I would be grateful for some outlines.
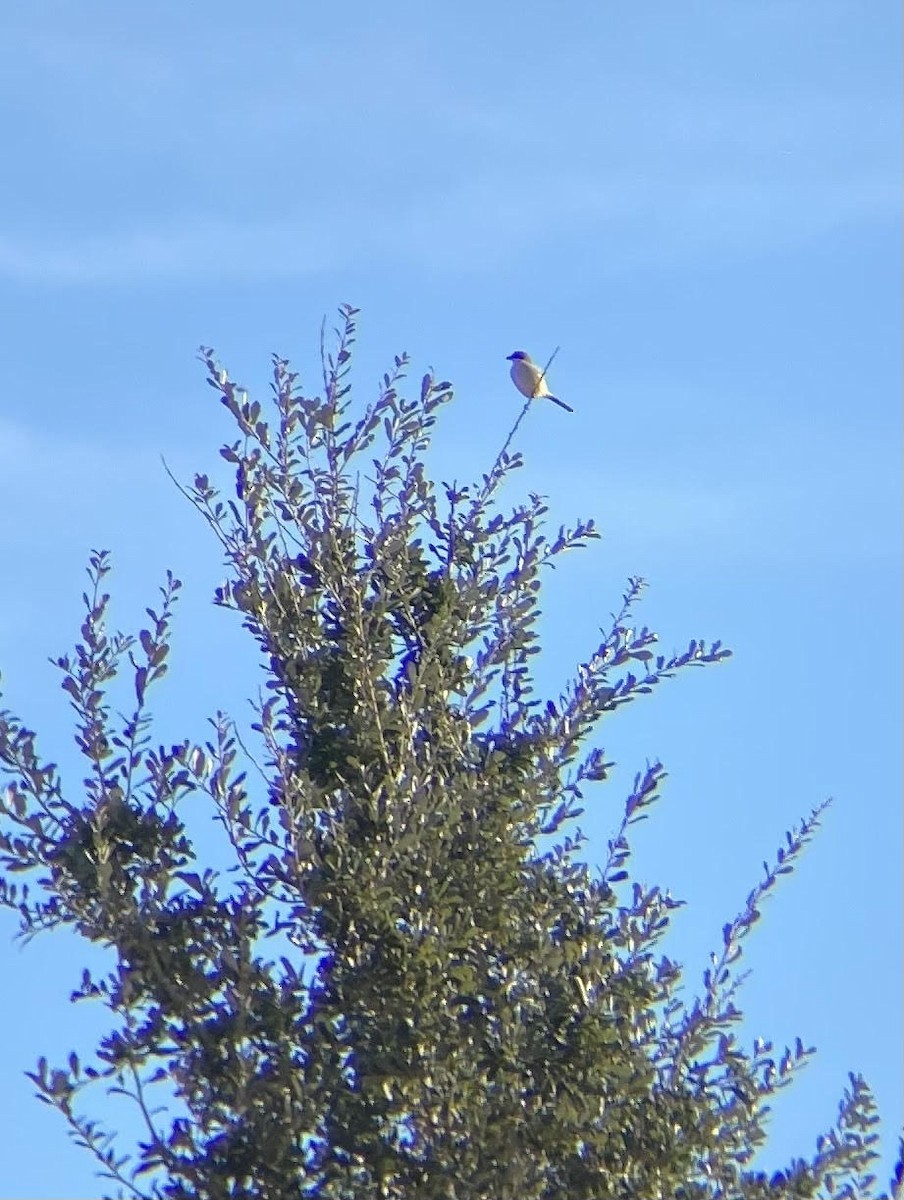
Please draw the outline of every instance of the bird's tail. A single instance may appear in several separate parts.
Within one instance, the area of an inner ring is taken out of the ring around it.
[[[574,409],[553,395],[547,393],[546,398],[550,400],[567,411],[573,414]]]

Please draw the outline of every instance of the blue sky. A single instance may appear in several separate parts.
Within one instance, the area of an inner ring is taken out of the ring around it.
[[[885,1115],[882,1179],[887,1178],[901,1116],[900,422],[899,6],[818,0],[625,5],[595,3],[304,5],[67,3],[49,0],[0,12],[0,98],[4,111],[5,186],[1,195],[0,546],[4,568],[0,647],[5,702],[39,733],[46,756],[73,767],[67,709],[48,659],[75,639],[88,549],[113,550],[115,619],[136,626],[168,566],[185,581],[169,687],[158,696],[158,740],[205,734],[205,716],[224,706],[239,716],[258,683],[253,653],[230,618],[208,604],[221,572],[217,548],[163,473],[161,454],[180,477],[213,467],[229,428],[194,356],[199,343],[213,345],[236,377],[263,399],[270,352],[287,355],[315,391],[320,318],[345,300],[362,308],[354,382],[366,401],[396,352],[410,351],[415,379],[429,365],[457,387],[432,454],[439,478],[474,478],[489,466],[519,409],[504,357],[521,346],[543,361],[559,345],[550,381],[577,412],[537,406],[518,434],[528,463],[509,494],[546,493],[555,522],[593,515],[604,537],[548,579],[542,677],[552,693],[594,642],[632,573],[651,581],[640,619],[658,630],[665,650],[719,636],[736,651],[727,665],[688,675],[614,717],[601,738],[620,768],[581,820],[600,859],[633,771],[659,756],[671,772],[662,806],[637,834],[635,871],[687,900],[665,950],[685,962],[690,988],[787,828],[830,794],[836,800],[799,871],[771,901],[747,946],[746,1033],[817,1044],[820,1055],[776,1106],[768,1167],[813,1149],[851,1069],[867,1075]],[[24,1073],[39,1056],[89,1050],[103,1015],[67,1005],[83,961],[79,946],[54,937],[2,953],[0,1120],[7,1136],[3,1195],[89,1197],[98,1193],[91,1160],[68,1145],[61,1120],[34,1099]]]

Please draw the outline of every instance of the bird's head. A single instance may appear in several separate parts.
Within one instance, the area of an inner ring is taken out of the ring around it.
[[[507,356],[507,361],[530,361],[530,356],[525,352],[521,350],[518,350]]]

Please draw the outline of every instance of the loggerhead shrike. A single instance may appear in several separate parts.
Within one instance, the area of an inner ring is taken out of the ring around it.
[[[570,413],[574,411],[570,406],[551,394],[546,384],[545,373],[538,365],[534,363],[526,352],[519,350],[509,355],[508,359],[512,364],[510,373],[515,386],[521,394],[528,398],[547,398]]]

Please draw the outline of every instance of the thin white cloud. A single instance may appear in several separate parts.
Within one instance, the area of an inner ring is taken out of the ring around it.
[[[8,554],[23,549],[32,554],[42,544],[56,544],[74,534],[85,547],[102,543],[112,529],[153,524],[161,504],[167,503],[176,492],[166,481],[157,449],[143,443],[61,434],[51,426],[43,428],[0,417],[0,550]]]
[[[341,45],[325,27],[279,45],[278,70],[273,67],[273,28],[265,24],[211,26],[186,13],[169,24],[133,14],[92,27],[65,8],[56,22],[40,23],[7,17],[9,88],[16,97],[26,77],[32,134],[6,148],[12,170],[25,185],[12,199],[0,245],[0,280],[69,284],[302,276],[390,258],[448,272],[495,270],[530,246],[570,237],[600,246],[599,270],[618,272],[652,260],[683,258],[710,247],[741,256],[898,212],[899,193],[888,157],[899,117],[878,85],[826,92],[804,81],[792,97],[746,85],[726,94],[718,73],[691,89],[648,73],[646,60],[632,59],[615,73],[595,70],[598,49],[566,25],[550,47],[553,68],[575,53],[580,66],[552,87],[547,79],[524,91],[462,58],[455,88],[434,89],[422,105],[411,99],[418,65],[431,54],[424,29],[397,30],[364,16]],[[436,62],[456,61],[464,30],[450,20]],[[50,160],[73,190],[44,193],[39,183]],[[748,14],[755,27],[784,13],[779,8],[766,17]],[[84,171],[92,161],[101,165],[102,183]]]
[[[396,196],[340,203],[328,211],[312,209],[246,222],[227,217],[190,215],[162,226],[88,233],[63,239],[7,235],[0,238],[0,278],[21,282],[88,284],[201,278],[222,279],[299,277],[390,257],[455,272],[492,270],[528,245],[539,246],[554,237],[589,237],[608,247],[600,268],[609,271],[716,248],[744,257],[770,247],[811,239],[849,224],[893,217],[899,205],[897,187],[881,179],[864,178],[822,186],[814,183],[765,184],[723,177],[683,184],[625,179],[606,180],[574,174],[559,176],[554,189],[526,193],[510,181],[490,177],[398,206]]]
[[[345,257],[339,238],[322,227],[313,234],[310,222],[275,221],[271,223],[250,222],[242,224],[223,219],[188,219],[181,225],[172,222],[165,227],[93,233],[62,239],[0,237],[0,277],[19,282],[70,284],[106,284],[195,278],[208,280],[301,275],[338,266]]]
[[[626,545],[655,548],[681,554],[686,552],[727,564],[740,561],[771,565],[816,562],[857,567],[900,559],[897,517],[900,505],[900,479],[887,457],[865,445],[822,447],[819,458],[804,469],[787,460],[776,462],[756,449],[732,460],[730,478],[711,461],[706,464],[706,478],[698,477],[693,456],[687,455],[677,462],[649,462],[640,480],[629,467],[616,464],[606,470],[603,486],[597,472],[571,471],[567,481],[571,506],[583,513],[592,509],[605,538],[610,534]]]

